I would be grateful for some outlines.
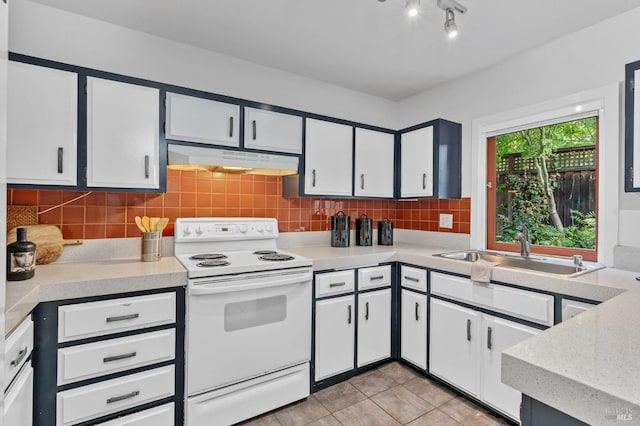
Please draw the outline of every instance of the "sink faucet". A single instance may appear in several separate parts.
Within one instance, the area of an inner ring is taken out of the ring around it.
[[[530,242],[529,231],[527,227],[523,224],[521,228],[521,232],[516,232],[515,239],[519,241],[521,246],[521,251],[520,253],[523,258],[530,258]]]

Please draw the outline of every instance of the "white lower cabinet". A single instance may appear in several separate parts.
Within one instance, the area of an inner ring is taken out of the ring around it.
[[[401,298],[401,357],[415,365],[425,370],[427,369],[427,295],[404,289],[402,289]]]
[[[480,313],[460,306],[432,298],[430,302],[430,357],[429,368],[431,373],[453,384],[474,396],[479,396],[479,384],[480,378],[479,371]]]
[[[315,326],[315,369],[314,380],[316,381],[354,369],[355,317],[355,295],[341,297],[316,301]]]
[[[520,405],[522,397],[520,392],[506,385],[501,382],[501,355],[504,350],[524,340],[537,334],[539,330],[511,321],[483,314],[482,323],[482,353],[481,360],[482,382],[481,396],[484,401],[495,408],[504,412],[514,419],[519,419]]]
[[[502,351],[538,333],[539,330],[508,320],[481,313],[455,304],[432,298],[430,304],[430,372],[436,376],[467,392],[514,419],[519,420],[521,396],[519,392],[501,382],[501,355]]]
[[[391,354],[391,288],[364,293],[358,295],[358,310],[357,367],[361,367],[367,364],[389,358]]]

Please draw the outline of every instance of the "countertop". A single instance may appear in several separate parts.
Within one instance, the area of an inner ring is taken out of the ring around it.
[[[639,273],[607,268],[572,278],[566,278],[539,272],[497,267],[492,272],[492,280],[604,303],[566,322],[551,328],[503,352],[503,381],[533,398],[590,424],[614,424],[616,414],[630,409],[634,418],[624,424],[640,424],[640,357],[637,352],[640,345],[640,309],[640,283],[634,279]],[[137,259],[52,264],[37,267],[35,278],[27,281],[7,283],[6,314],[6,330],[12,330],[39,302],[70,299],[187,285],[187,272],[173,256],[165,256],[158,262],[141,262]],[[337,248],[325,246],[287,247],[287,251],[310,258],[315,271],[361,267],[396,261],[470,276],[471,266],[469,262],[433,256],[454,249],[417,244],[397,243],[392,246],[382,246]]]
[[[81,298],[155,289],[186,286],[187,282],[187,272],[174,256],[168,256],[156,262],[141,262],[139,258],[70,263],[57,263],[37,266],[34,278],[24,281],[11,281],[6,283],[5,335],[11,331],[41,302]]]

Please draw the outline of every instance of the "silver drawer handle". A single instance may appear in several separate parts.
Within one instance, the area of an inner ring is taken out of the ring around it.
[[[252,123],[252,134],[253,132],[252,139],[256,141],[257,135],[256,120],[253,120]]]
[[[316,171],[314,168],[312,171],[312,187],[315,187],[316,185]]]
[[[129,353],[119,355],[111,356],[103,358],[103,363],[106,363],[121,360],[135,357],[138,353],[134,351]]]
[[[348,305],[348,324],[351,324],[352,320],[352,309],[351,305]]]
[[[18,352],[18,355],[16,359],[11,361],[10,364],[13,367],[19,365],[26,356],[27,355],[28,347],[25,346],[25,347]]]
[[[139,314],[138,313],[134,313],[134,314],[125,315],[112,317],[107,317],[106,320],[107,323],[115,322],[120,321],[130,320],[139,318]]]
[[[369,302],[366,302],[365,305],[365,320],[368,320],[369,318]]]
[[[471,341],[471,320],[469,319],[467,319],[467,326],[466,330],[467,336],[467,341]]]
[[[492,338],[492,328],[490,327],[488,327],[487,334],[487,347],[488,349],[492,349],[492,343],[493,345]]]
[[[405,279],[409,281],[415,282],[419,282],[420,280],[416,278],[407,276],[404,276],[404,280]]]
[[[418,321],[419,319],[419,304],[417,301],[415,304],[415,320]]]
[[[346,284],[346,282],[340,282],[338,283],[332,283],[328,286],[331,288],[345,286]]]
[[[362,174],[360,175],[361,181],[361,190],[364,190],[364,174]]]
[[[233,128],[234,118],[235,117],[231,116],[229,118],[229,137],[232,138],[233,136]]]
[[[378,275],[380,276],[374,276],[370,278],[370,281],[379,280],[384,279],[384,276],[382,275]]]
[[[422,184],[423,190],[426,190],[426,173],[423,173],[422,180]]]
[[[62,174],[63,172],[63,156],[64,148],[62,147],[58,147],[57,156],[57,170],[58,174]]]
[[[144,158],[144,165],[145,179],[148,179],[150,176],[150,159],[149,155],[145,155]]]
[[[106,403],[109,404],[121,401],[128,399],[133,398],[140,395],[140,391],[134,391],[127,394],[119,396],[113,397],[107,399]]]

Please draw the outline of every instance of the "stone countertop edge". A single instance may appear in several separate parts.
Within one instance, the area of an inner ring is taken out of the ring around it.
[[[37,265],[35,277],[26,281],[10,281],[6,285],[5,335],[9,334],[41,302],[74,299],[156,289],[187,286],[187,272],[174,256],[161,258],[158,262],[142,262],[138,259],[118,259],[103,261],[68,263],[55,263],[48,265]]]

